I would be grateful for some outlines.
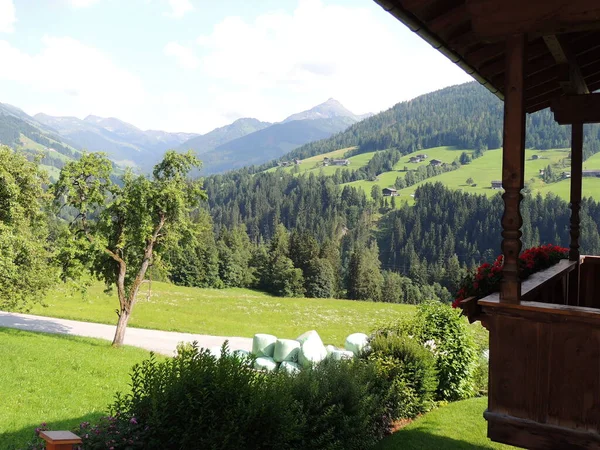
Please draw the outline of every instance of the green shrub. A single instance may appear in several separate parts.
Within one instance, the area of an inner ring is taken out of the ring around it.
[[[417,306],[417,314],[412,318],[388,325],[377,331],[375,335],[387,336],[391,335],[410,336],[423,345],[428,346],[433,350],[438,381],[436,392],[436,399],[443,401],[453,401],[468,398],[475,394],[474,376],[478,355],[477,346],[464,318],[459,311],[446,304],[435,301],[430,301]]]
[[[437,384],[435,369],[435,361],[432,353],[417,342],[407,337],[394,334],[385,335],[381,334],[370,339],[370,348],[363,356],[375,366],[380,376],[389,381],[398,399],[393,411],[394,419],[407,418],[413,418],[431,409],[434,403],[433,397]]]
[[[389,382],[380,376],[374,365],[361,360],[341,361],[327,361],[295,375],[284,373],[265,373],[252,370],[252,361],[227,354],[224,346],[220,360],[194,345],[179,346],[177,357],[158,362],[153,357],[132,369],[131,392],[126,395],[118,395],[113,407],[113,414],[118,417],[133,418],[144,432],[144,450],[197,448],[211,450],[263,449],[324,450],[362,450],[371,447],[390,431],[392,420],[392,409],[399,401]],[[115,450],[128,448],[115,446]]]
[[[478,358],[473,377],[474,381],[474,386],[476,394],[479,395],[484,396],[488,394],[489,363],[488,359],[482,353]]]
[[[477,357],[476,346],[472,335],[467,328],[466,319],[462,317],[460,311],[440,302],[428,302],[419,306],[415,321],[415,334],[422,343],[431,342],[435,345],[436,365],[438,376],[438,386],[436,392],[439,400],[453,401],[467,398],[474,395],[474,382],[473,378]]]
[[[379,376],[374,366],[361,360],[339,361],[328,360],[289,379],[292,395],[301,408],[303,424],[301,439],[291,447],[300,450],[362,450],[370,448],[390,432],[392,421],[391,407],[397,400],[389,389],[390,384]]]
[[[286,444],[296,440],[301,426],[297,404],[291,396],[285,377],[270,375],[252,370],[250,362],[225,354],[218,360],[206,350],[199,350],[195,344],[190,347],[180,347],[178,357],[159,362],[152,358],[132,368],[131,393],[124,396],[118,396],[113,408],[115,412],[128,417],[135,417],[139,423],[149,428],[145,449],[172,449],[195,448],[218,450],[291,448]]]

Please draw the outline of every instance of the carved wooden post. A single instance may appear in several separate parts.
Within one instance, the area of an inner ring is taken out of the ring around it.
[[[579,122],[572,124],[571,161],[571,169],[570,202],[571,213],[570,222],[570,247],[569,260],[580,262],[579,240],[580,234],[580,207],[582,192],[582,170],[583,148],[583,124]],[[579,265],[569,276],[569,292],[568,305],[579,305]]]
[[[72,450],[74,445],[82,444],[81,438],[73,433],[68,431],[41,431],[39,435],[46,443],[46,450]]]
[[[570,252],[569,257],[571,261],[579,261],[580,255],[579,249],[580,225],[580,207],[582,192],[582,177],[583,127],[583,123],[574,123],[572,126],[571,165],[570,206],[571,210],[570,225]]]
[[[525,106],[524,102],[525,82],[526,36],[522,34],[507,37],[506,44],[505,100],[504,113],[503,152],[502,179],[504,192],[503,197],[505,209],[502,218],[502,251],[504,256],[503,277],[500,295],[501,302],[508,303],[520,303],[521,287],[518,270],[518,258],[522,247],[521,236],[521,229],[523,221],[520,209],[522,197],[521,191],[524,186],[525,136]]]

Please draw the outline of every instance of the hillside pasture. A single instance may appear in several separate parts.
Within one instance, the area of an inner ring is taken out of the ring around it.
[[[502,149],[493,149],[485,152],[482,157],[473,160],[470,164],[462,166],[457,170],[451,171],[425,180],[412,186],[399,190],[396,201],[398,205],[405,202],[414,203],[413,195],[417,188],[426,183],[440,182],[450,189],[454,189],[474,194],[492,196],[501,191],[490,188],[492,181],[501,179]],[[557,182],[546,186],[538,172],[550,165],[561,165],[568,156],[569,149],[557,149],[555,150],[526,150],[525,177],[534,194],[552,191],[563,198],[568,200],[568,195],[564,197],[564,191]],[[369,194],[374,184],[382,188],[394,185],[396,178],[405,172],[387,172],[379,176],[378,180],[373,182],[365,181],[354,182],[348,184],[360,187]],[[425,149],[403,157],[399,165],[404,164],[410,157],[420,153],[425,153],[429,156],[426,161],[418,164],[407,164],[412,170],[420,165],[427,164],[432,158],[445,160],[436,156],[435,149]],[[584,184],[584,191],[590,193],[593,189],[593,185],[586,180]],[[440,147],[448,152],[455,152],[457,158],[463,150]],[[567,159],[564,169],[555,166],[556,171],[562,170],[569,171],[569,164]],[[469,178],[473,179],[474,186],[466,183]],[[538,155],[538,159],[533,159],[534,155]]]
[[[281,168],[272,168],[268,171],[283,170],[289,173],[294,173],[300,175],[311,173],[328,176],[333,176],[337,170],[342,170],[346,169],[352,171],[356,170],[364,166],[369,162],[376,152],[372,152],[364,153],[347,158],[343,158],[348,152],[353,150],[357,147],[348,147],[312,157],[301,161],[300,165],[293,165]],[[323,166],[323,162],[326,157],[333,159],[349,159],[350,166],[335,166],[333,165]]]
[[[347,335],[356,332],[368,333],[379,325],[413,313],[415,307],[406,305],[330,299],[284,298],[273,297],[253,290],[234,288],[221,290],[180,287],[166,283],[153,282],[150,297],[145,289],[140,292],[138,301],[133,310],[129,325],[135,327],[221,336],[251,337],[257,333],[268,333],[285,338],[294,338],[311,329],[317,330],[325,342],[342,346]],[[104,292],[104,286],[96,281],[89,289],[85,297],[64,287],[60,287],[51,292],[45,300],[46,306],[37,305],[31,310],[32,314],[115,325],[117,318],[115,312],[118,302],[115,292],[108,294]]]
[[[394,186],[396,180],[399,176],[404,177],[406,173],[405,167],[408,170],[415,170],[419,167],[428,165],[433,158],[449,164],[459,157],[464,152],[472,156],[473,150],[460,149],[452,146],[444,146],[434,148],[419,150],[409,154],[402,156],[399,162],[395,164],[394,171],[386,172],[379,175],[375,181],[364,180],[348,183],[346,185],[357,187],[363,189],[369,196],[373,186],[377,186],[381,189]],[[414,189],[409,188],[398,192],[400,196],[396,199],[398,207],[406,201],[410,203],[414,202],[410,194],[414,193]],[[409,163],[410,158],[420,154],[427,154],[427,159],[419,163]]]
[[[600,169],[600,153],[596,153],[583,162],[583,169],[589,169],[587,170],[596,169]]]

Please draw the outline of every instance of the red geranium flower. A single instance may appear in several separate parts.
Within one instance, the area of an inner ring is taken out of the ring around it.
[[[481,298],[499,290],[502,277],[503,255],[499,255],[496,259],[493,264],[484,263],[480,266],[472,273],[467,275],[462,282],[453,302],[453,307],[458,307],[461,301],[469,297],[474,297]],[[522,252],[519,258],[519,273],[522,281],[534,273],[548,268],[568,257],[569,249],[550,244],[531,248]]]

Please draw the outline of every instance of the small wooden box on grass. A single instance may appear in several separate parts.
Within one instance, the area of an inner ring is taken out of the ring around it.
[[[41,431],[39,435],[42,439],[46,441],[46,450],[72,450],[74,445],[83,443],[80,437],[69,431]]]

